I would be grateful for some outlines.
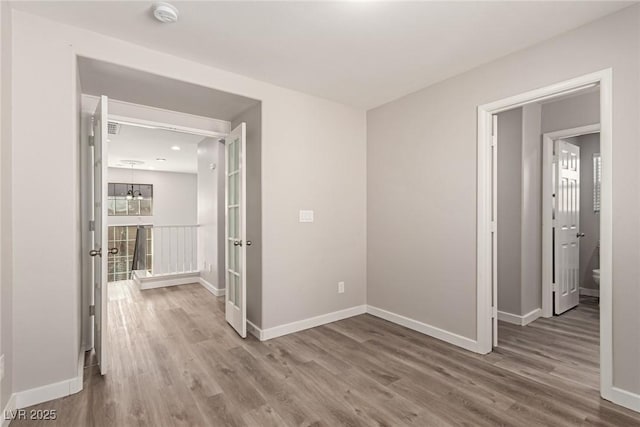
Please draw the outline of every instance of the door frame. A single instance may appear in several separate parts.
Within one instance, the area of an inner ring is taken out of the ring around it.
[[[553,145],[556,140],[591,134],[600,133],[600,123],[573,128],[560,130],[543,134],[542,141],[542,159],[543,163],[542,168],[542,301],[542,317],[549,318],[553,316],[553,305],[552,301],[553,297],[552,280],[553,274],[552,267],[553,245],[550,230],[553,226],[552,211],[553,196],[552,181],[553,153]]]
[[[602,167],[601,187],[600,244],[600,393],[604,399],[617,401],[624,405],[624,399],[615,392],[613,385],[612,272],[612,156],[613,152],[612,69],[609,68],[478,106],[477,137],[477,277],[477,349],[479,353],[486,354],[492,351],[493,317],[497,307],[492,277],[492,266],[494,258],[494,235],[493,230],[497,230],[497,222],[493,220],[493,187],[497,174],[497,167],[493,166],[492,158],[495,151],[492,145],[492,122],[495,114],[531,103],[550,99],[599,85],[600,99],[600,147]]]

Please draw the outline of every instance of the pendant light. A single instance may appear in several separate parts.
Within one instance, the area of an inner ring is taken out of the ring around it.
[[[130,165],[131,169],[131,173],[130,188],[127,190],[126,197],[127,200],[144,200],[144,196],[142,194],[140,190],[134,192],[134,186],[132,183],[134,180],[134,166],[143,164],[145,162],[134,160],[127,160],[122,162]]]

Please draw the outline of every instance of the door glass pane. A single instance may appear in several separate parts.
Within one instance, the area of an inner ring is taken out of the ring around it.
[[[235,146],[233,162],[234,168],[233,170],[235,171],[239,170],[240,160],[240,144],[238,139],[234,139],[234,146]]]
[[[228,177],[229,189],[229,203],[230,205],[234,205],[238,203],[238,197],[237,193],[238,189],[237,182],[238,178],[238,174],[233,174]]]
[[[236,253],[234,249],[234,243],[232,239],[227,242],[228,246],[228,258],[229,256],[228,265],[228,269],[234,271],[236,271]]]

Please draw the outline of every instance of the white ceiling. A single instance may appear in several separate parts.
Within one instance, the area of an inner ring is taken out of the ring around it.
[[[534,44],[604,16],[631,4],[627,2],[601,1],[566,2],[562,1],[468,2],[375,2],[357,1],[335,2],[199,2],[173,1],[180,11],[180,21],[174,24],[160,24],[150,16],[151,1],[77,1],[13,2],[14,7],[53,19],[265,81],[359,107],[371,108],[510,53]]]
[[[203,136],[174,132],[166,130],[137,127],[126,125],[121,125],[118,135],[109,135],[108,150],[108,167],[119,167],[128,169],[132,167],[122,162],[128,160],[144,161],[142,165],[134,166],[134,169],[190,173],[197,173],[197,144],[203,140]],[[176,152],[170,148],[175,145],[182,149]],[[156,160],[158,158],[166,158],[165,162]]]

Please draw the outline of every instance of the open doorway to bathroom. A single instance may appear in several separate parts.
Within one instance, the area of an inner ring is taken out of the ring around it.
[[[554,386],[579,388],[581,392],[607,397],[611,387],[611,305],[610,297],[611,225],[611,146],[610,73],[603,71],[479,107],[479,149],[487,154],[479,156],[479,176],[489,180],[479,180],[478,288],[480,301],[491,301],[490,307],[479,302],[479,342],[484,351],[497,353],[502,364]]]

